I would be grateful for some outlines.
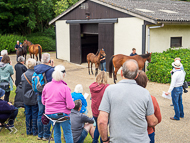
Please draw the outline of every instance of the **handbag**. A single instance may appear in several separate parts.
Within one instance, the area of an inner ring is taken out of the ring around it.
[[[24,99],[23,97],[24,104],[29,105],[36,105],[37,103],[37,96],[33,90],[34,89],[32,89],[28,90],[24,95]],[[24,72],[24,76],[27,81],[31,86],[32,88],[32,85],[26,76]]]
[[[188,88],[188,84],[185,80],[183,84],[184,88]]]
[[[0,82],[0,88],[4,89],[5,90],[9,90],[10,88],[10,83],[6,81],[2,81],[4,82]]]

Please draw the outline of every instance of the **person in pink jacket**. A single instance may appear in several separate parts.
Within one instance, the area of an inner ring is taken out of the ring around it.
[[[96,80],[97,81],[93,83],[89,86],[91,94],[91,102],[92,100],[91,107],[94,120],[95,118],[96,124],[96,130],[95,128],[93,143],[97,143],[99,138],[99,134],[97,124],[98,126],[97,121],[97,119],[99,114],[99,110],[98,109],[100,104],[105,90],[109,85],[108,83],[107,85],[107,77],[106,72],[102,71],[97,75]],[[101,137],[100,139],[101,143],[102,143]]]
[[[46,84],[43,90],[42,95],[42,104],[45,105],[45,113],[48,117],[57,119],[61,117],[68,116],[70,115],[71,111],[75,106],[74,102],[73,102],[71,94],[70,89],[67,85],[63,80],[65,76],[65,67],[61,65],[57,65],[59,66],[56,66],[52,75],[52,81]],[[71,124],[70,120],[66,120],[65,122],[60,123],[56,123],[54,130],[54,137],[55,143],[61,143],[61,131],[60,127],[62,126],[66,143],[73,143],[73,140],[71,128]]]

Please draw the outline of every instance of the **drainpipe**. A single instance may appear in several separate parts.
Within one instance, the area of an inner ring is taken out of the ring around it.
[[[159,28],[164,27],[164,24],[160,25],[162,26],[156,26],[148,27],[148,52],[150,52],[150,29]]]

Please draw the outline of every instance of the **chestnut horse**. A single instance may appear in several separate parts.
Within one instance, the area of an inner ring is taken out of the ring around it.
[[[91,72],[93,75],[92,66],[94,62],[95,64],[95,68],[96,70],[95,77],[98,73],[98,69],[100,62],[100,60],[101,56],[105,56],[106,55],[104,50],[103,49],[99,49],[97,53],[96,52],[96,56],[94,53],[89,53],[87,56],[88,68],[89,74],[90,76],[90,71],[89,67],[90,69],[89,65],[91,62]]]
[[[41,45],[37,44],[32,44],[32,42],[25,40],[23,43],[24,46],[28,45],[27,46],[30,48],[28,50],[31,58],[32,58],[32,54],[33,54],[33,58],[34,58],[34,54],[35,55],[38,62],[38,58],[37,54],[39,53],[39,61],[41,61],[42,49]]]
[[[123,54],[113,55],[111,58],[109,64],[109,77],[112,78],[112,71],[113,73],[114,79],[114,83],[116,83],[117,77],[117,73],[120,68],[126,60],[133,59],[137,61],[139,68],[139,70],[142,70],[144,67],[146,61],[151,62],[151,54],[153,53],[146,53],[148,54],[139,55],[131,56],[121,55]],[[114,73],[113,71],[113,65],[115,69]]]

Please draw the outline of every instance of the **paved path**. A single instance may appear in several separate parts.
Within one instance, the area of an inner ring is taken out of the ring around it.
[[[151,95],[155,96],[160,106],[162,115],[162,122],[158,125],[156,127],[156,143],[190,143],[190,136],[189,138],[190,132],[190,110],[189,112],[190,106],[190,89],[188,93],[184,94],[183,93],[183,98],[184,108],[185,118],[180,120],[181,121],[173,121],[168,118],[173,117],[174,113],[173,107],[170,106],[171,102],[171,100],[165,99],[161,96],[162,92],[163,91],[167,91],[169,88],[169,84],[160,84],[152,82],[148,82],[147,88],[149,91]],[[72,93],[74,90],[74,88],[76,84],[82,84],[84,89],[84,93],[90,93],[89,89],[89,85],[95,81],[95,76],[93,75],[88,75],[88,73],[87,64],[85,63],[81,65],[77,65],[66,61],[56,59],[55,53],[51,53],[51,59],[55,59],[54,60],[55,65],[63,64],[66,68],[66,75],[65,80],[68,85],[71,89]],[[87,99],[88,105],[89,116],[92,116],[91,110],[91,106],[90,95]],[[17,64],[15,59],[16,59],[15,55],[10,55],[13,65]],[[113,84],[113,79],[108,79],[109,84]],[[118,75],[118,81],[122,80],[121,79],[120,75]],[[26,57],[29,58],[29,56]]]

